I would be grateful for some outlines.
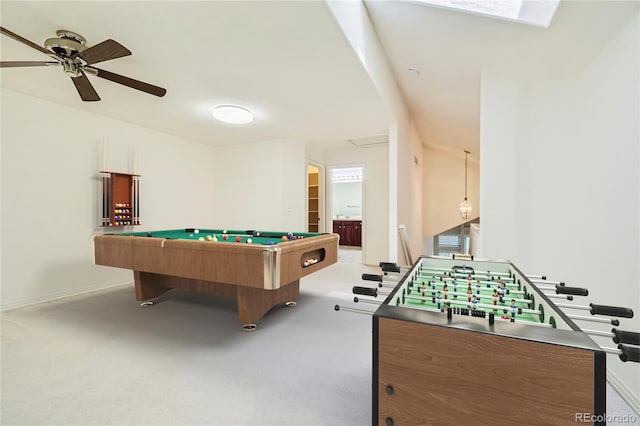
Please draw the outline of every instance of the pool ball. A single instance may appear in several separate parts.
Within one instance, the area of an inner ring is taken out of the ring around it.
[[[274,245],[274,242],[270,240],[270,241],[267,242],[267,245]]]
[[[287,235],[287,236],[289,239],[293,239],[293,234],[292,232],[288,232]]]
[[[195,229],[194,232],[196,234],[198,234],[200,231],[197,229]]]
[[[212,240],[212,241],[217,242],[218,240],[218,238],[214,236]]]
[[[204,238],[208,241],[211,241],[212,240],[212,236],[210,235],[208,235]]]
[[[223,235],[223,240],[226,240],[224,241],[228,240],[228,235],[224,234],[226,235]]]
[[[262,233],[258,231],[258,232],[255,233],[255,236],[261,236],[262,234]]]
[[[226,228],[225,230],[222,231],[223,234],[226,234],[227,232]]]
[[[198,239],[199,241],[203,241],[206,239],[203,237],[199,237]]]
[[[252,239],[250,238],[249,237],[246,241],[246,243],[251,244],[252,243]]]
[[[287,236],[283,236],[282,239],[282,241],[287,241],[288,239],[288,237]]]
[[[239,236],[238,235],[235,239],[236,242],[241,242],[241,237]]]

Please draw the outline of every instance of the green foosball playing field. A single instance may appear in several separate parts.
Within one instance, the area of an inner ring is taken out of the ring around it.
[[[514,278],[506,275],[486,275],[470,273],[466,271],[446,271],[425,267],[421,267],[413,278],[409,280],[399,302],[408,307],[444,312],[450,307],[453,314],[484,318],[493,313],[496,320],[517,321],[527,321],[535,323],[542,323],[544,319],[544,312],[533,308],[534,301],[532,295],[526,292],[514,282]]]

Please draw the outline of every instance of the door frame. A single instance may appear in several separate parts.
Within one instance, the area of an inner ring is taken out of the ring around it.
[[[363,265],[365,263],[366,249],[366,183],[366,167],[365,163],[348,163],[344,164],[333,165],[327,166],[326,175],[326,207],[325,214],[326,220],[325,229],[330,229],[332,233],[333,227],[333,183],[331,178],[334,169],[357,168],[361,168],[363,177],[362,184],[362,192],[361,196],[362,214],[361,239],[362,261]]]
[[[318,168],[318,212],[319,216],[318,227],[318,233],[330,232],[332,231],[325,231],[326,227],[326,205],[325,200],[326,196],[325,181],[325,175],[326,173],[325,166],[310,160],[307,160],[305,170],[305,201],[306,199],[305,208],[305,227],[307,232],[309,228],[309,224],[308,220],[309,216],[309,195],[308,191],[309,183],[309,165]]]

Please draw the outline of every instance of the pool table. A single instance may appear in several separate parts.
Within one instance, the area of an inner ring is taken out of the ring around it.
[[[256,330],[256,322],[275,306],[281,303],[294,306],[299,293],[299,279],[337,262],[338,234],[299,233],[260,231],[183,228],[183,229],[129,233],[93,235],[94,264],[133,270],[136,298],[144,307],[152,305],[154,299],[172,289],[180,289],[217,296],[232,297],[237,300],[238,316],[246,331]]]

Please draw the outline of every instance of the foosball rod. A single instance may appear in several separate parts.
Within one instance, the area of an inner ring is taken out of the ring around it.
[[[335,312],[336,311],[343,311],[355,313],[368,315],[372,315],[373,313],[374,312],[366,310],[360,309],[347,307],[345,306],[341,306],[336,304],[334,307]]]
[[[556,285],[555,288],[541,288],[542,292],[549,291],[555,291],[556,294],[582,296],[588,296],[589,294],[588,289],[584,288]]]
[[[613,328],[611,332],[601,331],[599,330],[581,329],[584,333],[598,336],[612,338],[613,342],[617,344],[623,343],[638,346],[640,346],[640,333],[620,330]]]
[[[353,301],[356,303],[362,303],[369,304],[380,305],[384,302],[374,300],[366,299],[361,299],[357,297],[354,297]]]
[[[634,346],[630,346],[622,344],[618,344],[617,348],[612,348],[600,346],[602,350],[608,353],[618,355],[620,359],[624,362],[633,362],[640,363],[640,347]]]
[[[473,276],[477,275],[488,276],[495,276],[507,278],[511,278],[513,276],[509,273],[502,272],[480,271],[474,270],[474,272],[470,274],[461,272],[454,272],[455,274],[459,274],[465,276],[469,276],[469,275]],[[444,268],[436,267],[420,266],[418,270],[420,271],[433,271],[437,273],[448,272],[452,272],[452,268]]]
[[[565,284],[565,282],[559,281],[541,280],[533,279],[528,276],[527,276],[530,280],[531,282],[535,284],[546,285],[559,285],[564,286]]]
[[[394,277],[388,277],[381,275],[365,273],[364,272],[361,276],[362,280],[369,281],[382,282],[380,283],[387,281],[396,284],[400,281]]]
[[[634,314],[633,310],[628,308],[612,306],[603,305],[599,305],[591,303],[590,302],[589,306],[568,304],[562,303],[556,303],[556,306],[564,308],[569,308],[579,310],[584,310],[588,311],[593,315],[599,315],[612,316],[622,318],[633,318]]]
[[[385,296],[391,293],[386,292],[379,292],[377,288],[364,287],[358,286],[354,286],[352,290],[353,294],[375,297],[379,295],[381,295]]]
[[[620,325],[619,320],[615,319],[608,319],[596,317],[591,317],[583,316],[568,314],[565,313],[568,318],[577,320],[581,321],[585,321],[601,323],[610,324],[616,327]]]
[[[389,267],[397,268],[401,270],[407,270],[411,267],[410,266],[400,265],[394,262],[379,262],[379,266],[380,268]]]

